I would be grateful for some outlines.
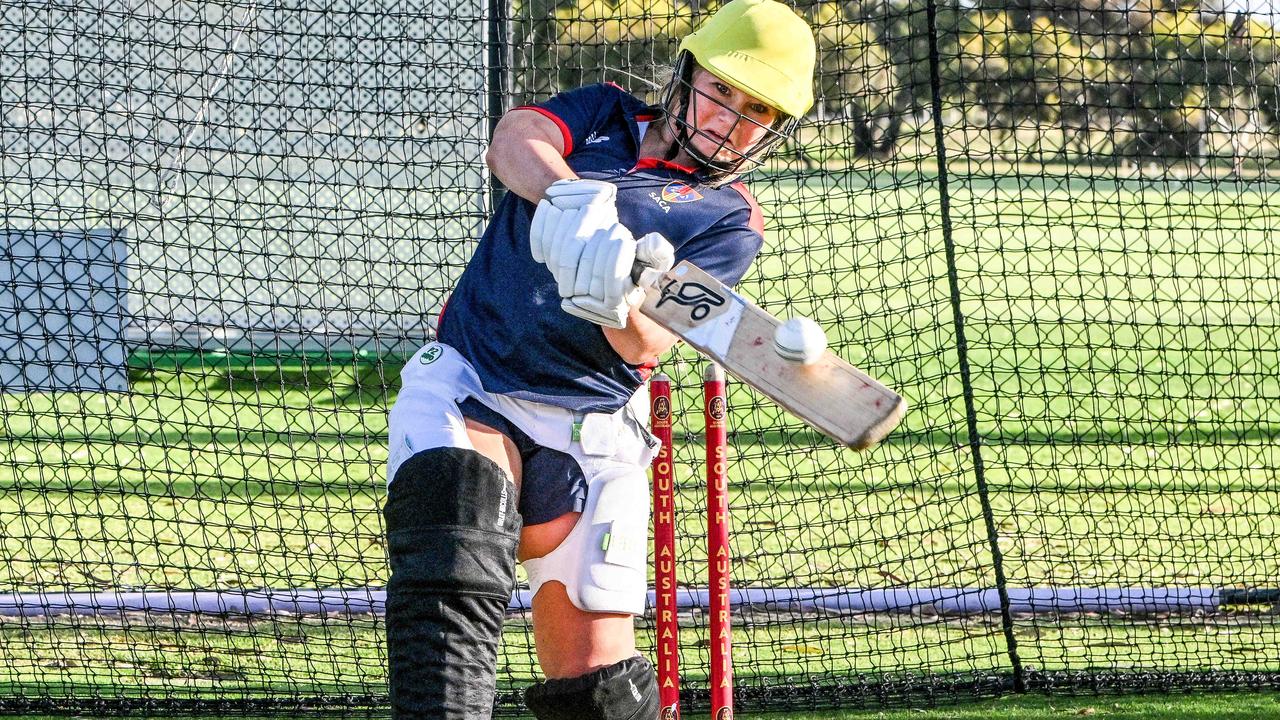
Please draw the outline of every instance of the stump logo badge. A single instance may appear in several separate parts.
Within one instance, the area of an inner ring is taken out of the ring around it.
[[[656,397],[653,403],[653,412],[655,419],[664,421],[670,419],[671,415],[671,407],[669,399],[665,397]]]
[[[717,421],[723,420],[725,416],[725,405],[723,397],[714,397],[711,401],[708,411],[711,418]]]

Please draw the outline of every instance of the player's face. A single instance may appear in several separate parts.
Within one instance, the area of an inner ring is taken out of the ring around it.
[[[691,142],[699,152],[718,161],[731,163],[737,161],[767,135],[772,124],[778,117],[778,111],[757,98],[732,86],[705,69],[696,67],[691,81],[692,89],[686,121],[691,127]]]

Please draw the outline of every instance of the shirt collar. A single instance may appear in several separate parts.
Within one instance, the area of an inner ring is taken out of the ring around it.
[[[637,160],[635,167],[631,171],[647,169],[667,169],[679,171],[696,177],[698,173],[697,169],[685,166],[659,158],[651,157],[642,157]]]
[[[655,105],[641,107],[631,114],[628,123],[637,147],[641,144],[643,137],[640,131],[640,123],[652,123],[661,119],[663,115],[662,107]],[[681,172],[697,178],[699,174],[698,169],[682,165],[659,158],[653,157],[640,157],[631,171],[650,169],[666,169]]]

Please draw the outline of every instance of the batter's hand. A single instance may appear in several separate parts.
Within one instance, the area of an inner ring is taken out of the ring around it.
[[[534,213],[530,229],[530,249],[533,259],[549,266],[559,285],[564,282],[558,273],[560,267],[575,267],[586,241],[597,231],[617,223],[616,198],[616,187],[608,182],[582,179],[559,180],[547,188]]]
[[[588,249],[584,252],[574,295],[563,300],[562,307],[566,312],[603,326],[620,329],[625,328],[630,309],[644,301],[645,293],[643,286],[672,267],[674,263],[674,250],[668,241],[658,233],[649,233],[636,242],[623,226],[619,225],[608,234],[597,234],[588,244]],[[637,264],[645,266],[639,286],[631,278],[631,268]]]
[[[589,296],[579,296],[562,300],[561,307],[567,313],[601,326],[617,329],[626,328],[628,315],[631,306],[623,301],[613,306],[606,306],[598,300]]]
[[[666,238],[657,232],[650,232],[638,239],[635,257],[636,263],[644,267],[639,283],[640,297],[633,305],[643,301],[643,287],[654,284],[660,276],[669,271],[675,265],[675,250]]]

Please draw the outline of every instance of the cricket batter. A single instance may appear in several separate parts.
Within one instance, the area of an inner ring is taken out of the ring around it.
[[[776,0],[732,0],[684,40],[659,106],[648,106],[613,84],[586,86],[507,113],[497,125],[486,163],[508,189],[441,316],[437,341],[420,349],[402,371],[402,389],[390,413],[386,522],[391,570],[386,610],[391,698],[396,718],[490,718],[494,698],[497,654],[505,612],[521,561],[529,578],[537,659],[547,679],[526,690],[528,707],[538,719],[656,719],[658,704],[655,670],[636,650],[632,617],[645,608],[649,493],[646,469],[658,448],[644,425],[649,409],[643,381],[676,338],[637,312],[643,295],[630,278],[635,261],[661,271],[686,258],[731,286],[743,276],[764,242],[761,209],[737,177],[761,164],[811,107],[815,45],[808,23]]]

